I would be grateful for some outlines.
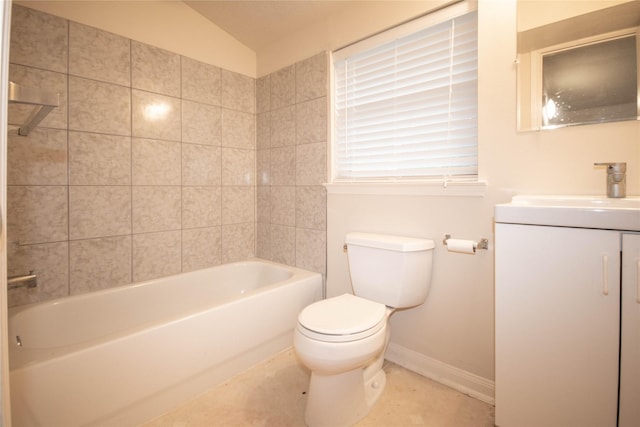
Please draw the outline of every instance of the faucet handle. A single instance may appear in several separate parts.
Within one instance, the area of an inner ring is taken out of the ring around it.
[[[593,166],[607,166],[607,169],[608,173],[625,173],[626,171],[626,162],[597,162],[593,164],[595,165]]]

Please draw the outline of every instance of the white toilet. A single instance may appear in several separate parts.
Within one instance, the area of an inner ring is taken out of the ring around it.
[[[311,427],[338,427],[352,425],[365,416],[383,392],[387,379],[382,368],[386,346],[389,340],[388,318],[396,308],[406,308],[420,305],[425,301],[430,284],[434,242],[430,240],[396,236],[365,233],[348,233],[346,237],[348,260],[354,294],[345,294],[311,304],[300,312],[294,338],[294,345],[298,359],[312,371],[305,417],[307,425]]]

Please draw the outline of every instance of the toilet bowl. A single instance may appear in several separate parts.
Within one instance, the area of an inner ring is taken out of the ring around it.
[[[327,299],[306,307],[300,314],[294,337],[294,345],[300,359],[311,370],[323,375],[330,375],[361,367],[383,351],[387,332],[387,308],[382,304],[370,301],[349,294],[345,294],[338,297]]]
[[[318,302],[307,307],[300,314],[294,336],[294,345],[299,360],[312,371],[306,413],[306,424],[313,427],[328,426],[335,427],[353,424],[366,415],[383,392],[386,378],[382,368],[384,351],[389,337],[388,319],[393,310],[379,303],[371,301],[349,294],[343,295]]]
[[[311,370],[311,375],[305,415],[306,424],[311,427],[339,427],[352,425],[367,415],[384,390],[386,378],[383,368],[384,354],[390,337],[389,318],[396,308],[408,308],[421,304],[425,301],[430,283],[434,241],[425,239],[365,233],[348,233],[346,239],[349,267],[354,294],[347,293],[311,304],[300,312],[294,335],[294,348],[301,363]]]

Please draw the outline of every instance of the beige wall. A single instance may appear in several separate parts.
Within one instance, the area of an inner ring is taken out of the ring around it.
[[[423,367],[426,373],[440,362],[487,380],[494,378],[493,321],[493,209],[495,204],[509,201],[513,194],[605,194],[605,170],[592,167],[596,161],[626,161],[628,165],[628,194],[640,194],[640,126],[637,121],[575,127],[543,132],[516,133],[516,70],[513,62],[516,56],[516,1],[496,1],[479,2],[479,177],[489,183],[483,196],[412,196],[328,195],[327,282],[329,296],[349,290],[349,279],[346,261],[342,248],[345,233],[353,230],[395,233],[433,238],[436,242],[432,287],[425,306],[393,314],[391,343],[415,356],[412,362]],[[444,233],[450,233],[455,237],[468,239],[489,238],[491,248],[474,256],[447,253],[441,243]]]
[[[523,31],[575,16],[614,6],[623,3],[631,0],[593,0],[589,1],[575,0],[544,0],[543,7],[541,7],[541,0],[518,0],[518,12],[517,25],[518,31]]]
[[[207,63],[252,77],[256,77],[256,54],[250,49],[192,9],[180,1],[54,1],[20,0],[15,3],[114,33]]]
[[[430,0],[412,1],[395,0],[376,2],[350,2],[348,6],[337,14],[331,15],[293,34],[278,42],[269,45],[257,52],[257,60],[258,64],[257,75],[260,77],[285,67],[295,62],[321,51],[332,51],[410,19],[453,2],[452,0]]]

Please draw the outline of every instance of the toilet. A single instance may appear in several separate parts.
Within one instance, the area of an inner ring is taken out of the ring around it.
[[[311,427],[332,427],[349,426],[366,416],[384,390],[386,377],[382,368],[385,350],[390,338],[388,319],[395,309],[412,307],[422,304],[426,299],[431,280],[432,258],[434,244],[433,240],[379,234],[352,232],[346,235],[347,256],[354,295],[349,293],[319,301],[304,308],[299,315],[294,337],[294,347],[298,358],[311,372],[305,416],[306,424]]]

